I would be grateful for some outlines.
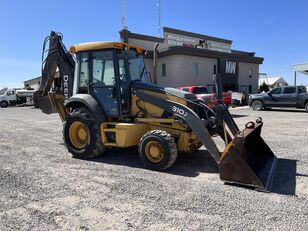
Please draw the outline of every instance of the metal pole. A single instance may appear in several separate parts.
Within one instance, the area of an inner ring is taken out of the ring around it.
[[[157,84],[157,57],[158,49],[157,51],[159,44],[160,43],[156,43],[154,46],[153,57],[153,64],[154,70],[153,83],[156,84]]]
[[[296,86],[296,78],[297,72],[295,70],[294,75],[294,86]]]

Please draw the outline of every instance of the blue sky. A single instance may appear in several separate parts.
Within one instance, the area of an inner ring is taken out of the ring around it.
[[[308,16],[307,12],[308,2],[303,0],[283,1],[268,1],[262,0],[254,1],[244,0],[232,1],[222,0],[218,1],[196,0],[185,1],[175,0],[161,0],[161,25],[169,27],[233,40],[232,49],[256,52],[256,55],[265,58],[264,63],[260,67],[260,72],[264,72],[271,76],[283,76],[288,82],[293,84],[292,64],[308,62]],[[121,0],[103,0],[73,1],[65,0],[41,1],[35,0],[21,1],[13,0],[7,1],[1,0],[0,15],[0,86],[17,87],[23,86],[23,81],[40,75],[42,42],[52,29],[64,34],[64,43],[68,46],[76,43],[92,41],[118,41],[121,28],[122,5]],[[126,0],[126,24],[129,30],[135,33],[157,36],[157,17],[156,0]],[[298,74],[298,83],[308,85],[308,76]]]

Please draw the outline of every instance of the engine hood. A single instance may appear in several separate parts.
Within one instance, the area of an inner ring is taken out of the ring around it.
[[[143,82],[139,81],[136,81],[132,83],[132,90],[146,90],[164,94],[168,94],[172,95],[189,100],[195,100],[197,99],[195,95],[192,93],[176,89],[177,88],[165,87],[165,88],[158,85]]]
[[[271,97],[266,93],[265,92],[263,93],[257,94],[253,94],[249,96],[249,100],[259,99],[263,99]]]

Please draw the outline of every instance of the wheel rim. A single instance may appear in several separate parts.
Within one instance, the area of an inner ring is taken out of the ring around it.
[[[262,105],[260,101],[254,101],[253,107],[256,111],[257,110],[261,109]]]
[[[71,142],[76,148],[81,149],[85,147],[88,143],[89,135],[88,128],[82,123],[78,121],[76,121],[72,123],[69,129],[69,137]]]
[[[145,152],[146,156],[150,161],[154,163],[158,163],[163,160],[164,155],[164,151],[162,146],[161,145],[161,144],[156,141],[150,141],[146,144],[145,148]]]

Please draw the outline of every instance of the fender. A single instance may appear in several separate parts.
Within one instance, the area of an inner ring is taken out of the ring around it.
[[[91,95],[87,94],[76,94],[67,100],[64,105],[66,108],[73,107],[84,106],[88,108],[94,115],[99,123],[103,122],[107,120],[107,117],[105,111]]]

